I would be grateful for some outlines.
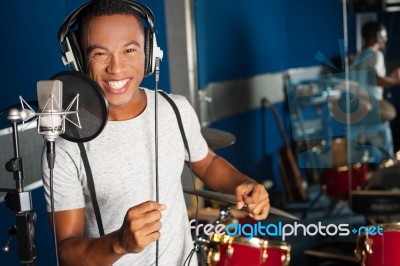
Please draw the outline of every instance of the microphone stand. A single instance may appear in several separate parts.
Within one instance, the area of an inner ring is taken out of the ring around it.
[[[9,236],[7,243],[3,248],[3,252],[8,252],[10,242],[13,236],[17,234],[19,258],[20,263],[30,266],[34,266],[36,257],[36,248],[33,242],[34,234],[34,224],[36,221],[36,213],[32,211],[32,206],[31,191],[25,192],[23,186],[23,178],[24,180],[22,157],[20,157],[19,148],[18,133],[17,122],[21,120],[21,113],[16,109],[11,109],[7,118],[12,124],[13,145],[14,151],[14,158],[10,159],[6,164],[7,171],[12,172],[16,183],[16,189],[0,189],[3,192],[7,192],[5,199],[5,205],[14,212],[16,213],[16,224],[10,228],[8,232]]]

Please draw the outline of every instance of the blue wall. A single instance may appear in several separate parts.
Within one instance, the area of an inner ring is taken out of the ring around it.
[[[58,26],[62,23],[64,12],[64,1],[57,0],[40,2],[40,4],[36,1],[26,1],[19,0],[15,1],[0,1],[0,33],[2,37],[2,42],[0,42],[0,49],[2,52],[2,64],[0,64],[0,73],[2,79],[0,109],[3,109],[12,104],[18,103],[18,96],[21,95],[28,100],[36,100],[36,81],[43,79],[47,79],[63,68],[60,58],[60,53],[58,50],[57,37]],[[3,115],[0,122],[0,128],[8,127],[9,123],[5,120]]]
[[[340,55],[338,41],[343,38],[343,26],[342,5],[340,1],[333,0],[317,1],[308,0],[304,1],[296,1],[284,0],[276,1],[254,0],[250,1],[242,0],[233,1],[223,0],[195,0],[199,77],[199,83],[201,90],[212,82],[250,78],[260,74],[279,72],[294,68],[322,65],[315,58],[316,52],[321,52],[328,58]],[[278,151],[283,144],[282,138],[270,110],[260,108],[242,114],[217,121],[210,126],[227,130],[237,136],[237,143],[231,147],[217,151],[243,172],[260,181],[270,179],[274,181],[276,190],[281,187],[279,174]],[[291,128],[288,110],[284,102],[275,104],[290,136]],[[283,88],[271,88],[269,84],[265,84],[265,88],[271,90],[279,90]]]
[[[231,1],[225,0],[197,0],[196,5],[196,21],[200,87],[201,89],[210,82],[252,77],[257,74],[282,71],[291,68],[310,66],[320,64],[314,58],[318,51],[323,52],[328,58],[338,54],[339,48],[337,44],[338,39],[343,39],[342,7],[340,1],[333,0],[317,1],[308,0],[304,1],[296,1],[286,0],[276,1],[254,0],[250,1],[242,0]]]

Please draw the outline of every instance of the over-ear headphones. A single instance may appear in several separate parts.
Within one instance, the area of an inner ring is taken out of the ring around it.
[[[385,30],[382,28],[376,33],[376,39],[379,44],[384,45],[387,41],[387,37],[384,33],[383,31]]]
[[[62,54],[62,58],[64,65],[71,65],[74,70],[81,71],[85,71],[84,58],[80,48],[79,41],[77,37],[77,30],[75,29],[77,25],[79,17],[86,8],[89,8],[96,0],[92,0],[83,4],[74,10],[65,20],[58,33],[58,38],[59,44]],[[154,23],[155,21],[153,13],[146,5],[135,1],[127,0],[121,0],[128,4],[146,23],[146,27],[144,27],[145,41],[144,47],[145,57],[144,76],[150,76],[154,71],[155,67],[156,57],[162,60],[163,52],[157,45]]]

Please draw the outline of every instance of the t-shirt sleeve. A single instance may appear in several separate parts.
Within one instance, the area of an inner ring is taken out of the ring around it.
[[[192,162],[200,161],[205,158],[208,152],[208,147],[206,142],[204,138],[201,133],[201,127],[196,113],[191,105],[185,97],[181,96],[173,95],[174,100],[177,105],[181,115],[184,128],[189,147],[191,158],[190,158]],[[185,156],[185,160],[189,162],[189,157],[186,150]]]
[[[83,191],[82,180],[81,162],[79,154],[79,149],[77,143],[68,143],[68,141],[56,139],[56,154],[55,163],[53,171],[53,186],[54,208],[55,211],[60,211],[73,209],[84,208],[85,206]],[[42,154],[42,175],[44,187],[45,197],[47,205],[47,212],[51,211],[50,179],[50,171],[48,167],[46,156],[46,144]]]
[[[384,66],[382,70],[382,68],[383,58],[379,52],[374,51],[370,49],[368,49],[357,58],[356,63],[356,70],[359,69],[366,70],[370,69],[375,70],[376,74],[379,76],[383,76],[385,75],[385,71]]]
[[[376,61],[375,68],[376,74],[380,77],[384,77],[386,76],[386,72],[385,61],[384,56],[382,52],[378,52],[377,54],[376,52]]]

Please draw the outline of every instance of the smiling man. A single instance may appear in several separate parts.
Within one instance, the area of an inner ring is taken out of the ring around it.
[[[109,120],[105,128],[97,138],[84,144],[92,172],[105,235],[99,234],[88,186],[88,180],[78,145],[57,138],[57,158],[54,170],[54,198],[56,230],[60,265],[154,265],[156,260],[156,240],[159,240],[159,265],[183,265],[193,247],[181,182],[181,175],[184,163],[191,164],[193,171],[213,190],[236,195],[239,208],[246,204],[252,217],[256,219],[265,219],[269,211],[269,197],[264,187],[238,171],[230,164],[210,150],[201,134],[197,116],[188,101],[182,96],[170,95],[180,111],[191,154],[191,163],[184,146],[175,115],[169,103],[164,98],[159,100],[158,111],[161,117],[158,124],[159,136],[158,146],[160,202],[155,201],[155,165],[154,92],[139,86],[145,74],[145,68],[148,57],[146,53],[146,31],[141,23],[144,16],[138,12],[138,3],[125,0],[92,1],[79,11],[77,23],[79,28],[80,49],[84,59],[84,71],[98,83],[104,92],[109,103]],[[50,213],[50,185],[47,165],[43,164],[45,191]],[[189,265],[197,265],[195,255]]]

